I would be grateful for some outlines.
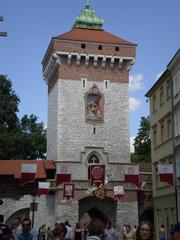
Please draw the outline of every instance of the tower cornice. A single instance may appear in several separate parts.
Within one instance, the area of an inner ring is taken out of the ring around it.
[[[91,61],[93,67],[102,66],[100,67],[104,68],[108,65],[110,69],[116,68],[120,70],[122,68],[123,64],[126,66],[126,70],[129,71],[134,63],[135,63],[135,57],[117,56],[108,55],[92,54],[81,53],[71,52],[67,52],[57,51],[51,55],[50,59],[45,68],[43,74],[45,82],[46,80],[47,85],[48,83],[56,69],[61,65],[61,57],[66,58],[66,64],[71,66],[72,62],[72,58],[76,57],[75,58],[75,63],[77,66],[81,64],[81,60],[85,61],[84,62],[84,65],[88,67]]]

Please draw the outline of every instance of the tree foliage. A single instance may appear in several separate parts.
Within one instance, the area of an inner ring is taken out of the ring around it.
[[[149,115],[146,119],[146,117],[141,117],[140,126],[140,127],[138,130],[137,136],[135,137],[134,142],[134,148],[135,152],[131,155],[131,161],[136,163],[141,162],[151,162],[151,146],[150,129],[150,120]]]
[[[20,103],[20,99],[13,90],[11,81],[5,76],[0,75],[0,159],[30,159],[45,158],[46,148],[46,131],[44,128],[44,124],[37,122],[38,118],[31,114],[29,118],[26,114],[21,118],[23,119],[19,119],[17,114],[19,110],[18,109],[18,104]]]

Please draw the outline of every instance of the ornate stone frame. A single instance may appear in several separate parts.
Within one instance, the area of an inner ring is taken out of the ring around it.
[[[103,93],[101,93],[95,83],[89,90],[90,91],[86,92],[84,97],[85,99],[85,121],[88,122],[93,122],[91,123],[98,122],[104,122],[104,97]]]

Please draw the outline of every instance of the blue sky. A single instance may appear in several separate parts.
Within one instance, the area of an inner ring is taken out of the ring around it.
[[[0,16],[4,16],[4,21],[0,23],[0,31],[8,31],[8,38],[0,38],[0,74],[8,75],[12,82],[14,90],[21,100],[19,107],[20,112],[20,116],[27,114],[34,114],[39,117],[39,121],[47,124],[47,86],[43,80],[41,62],[50,41],[53,36],[59,35],[70,30],[77,16],[85,5],[87,0],[0,0]],[[124,1],[120,0],[90,0],[91,5],[95,11],[98,17],[102,17],[105,21],[103,27],[105,30],[134,43],[138,44],[137,48],[136,61],[130,73],[130,84],[131,88],[130,93],[130,133],[131,137],[136,136],[138,129],[141,116],[147,116],[149,111],[149,103],[146,102],[144,95],[154,83],[157,76],[165,70],[166,66],[177,50],[180,46],[180,35],[179,26],[180,20],[179,16],[180,4],[180,0],[128,0]]]

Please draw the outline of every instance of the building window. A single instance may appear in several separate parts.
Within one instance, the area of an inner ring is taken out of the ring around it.
[[[161,126],[160,130],[161,132],[160,131],[161,136],[160,134],[161,138],[161,143],[165,142],[164,141],[165,136],[164,131],[164,123],[162,123]]]
[[[166,83],[166,98],[169,99],[171,95],[171,90],[170,81],[169,79]]]
[[[109,82],[111,81],[107,80],[104,80],[104,89],[107,89],[105,90],[109,89]]]
[[[180,108],[178,108],[174,113],[174,126],[175,136],[176,138],[179,134],[180,136]]]
[[[153,168],[154,166],[154,170],[155,182],[155,187],[156,189],[159,185],[159,181],[158,168],[157,164],[158,163],[154,164]]]
[[[97,128],[93,127],[93,134],[96,134],[96,129]]]
[[[102,45],[99,45],[98,48],[98,50],[102,50]]]
[[[85,88],[86,88],[87,80],[87,78],[81,78],[82,87]]]
[[[90,164],[95,163],[99,163],[99,158],[94,154],[92,154],[89,159],[88,162]]]
[[[157,129],[154,129],[153,132],[153,137],[154,147],[158,146],[157,145]]]
[[[180,71],[179,69],[173,77],[173,86],[174,90],[173,88],[174,94],[175,97],[178,93],[179,95],[180,89]]]
[[[154,113],[157,109],[157,99],[155,93],[153,96],[153,105],[152,103],[153,107],[152,105],[153,109],[153,111]]]
[[[160,105],[161,107],[164,103],[164,90],[162,86],[160,89]]]
[[[85,49],[86,48],[86,44],[81,44],[81,48]]]
[[[168,139],[170,139],[172,135],[172,131],[170,130],[172,130],[171,127],[172,129],[171,123],[171,119],[168,119],[167,124],[167,131]]]
[[[175,153],[175,157],[176,167],[176,177],[179,178],[180,176],[180,152],[176,152],[178,153]]]
[[[115,47],[115,51],[119,51],[119,47]]]

